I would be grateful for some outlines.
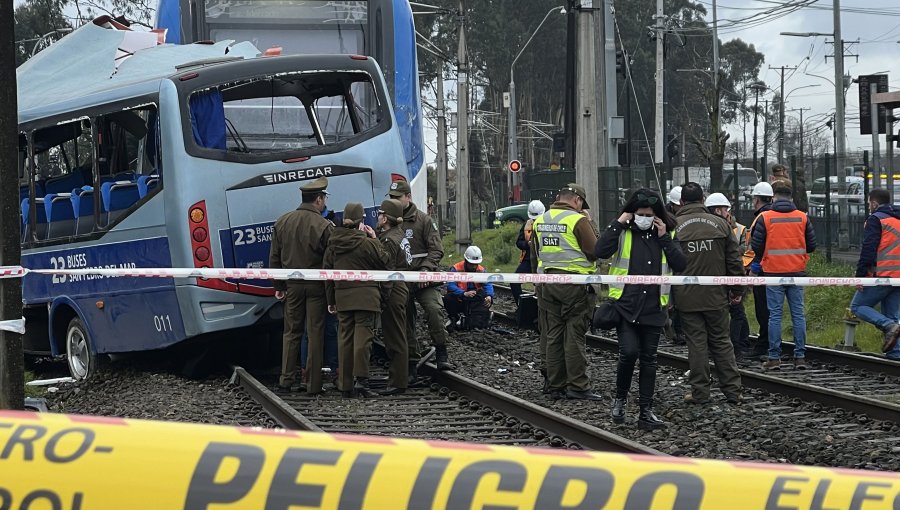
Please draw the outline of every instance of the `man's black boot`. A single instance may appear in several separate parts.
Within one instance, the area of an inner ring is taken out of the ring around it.
[[[449,362],[447,350],[446,345],[435,345],[436,351],[436,364],[438,369],[444,371],[451,371],[457,368],[455,364]]]
[[[626,414],[626,411],[625,411],[627,399],[625,398],[616,398],[613,400],[613,404],[611,412],[612,422],[619,424],[624,423]]]
[[[638,422],[638,428],[642,430],[655,430],[665,428],[667,427],[666,423],[661,420],[653,413],[651,404],[640,404],[640,412]]]

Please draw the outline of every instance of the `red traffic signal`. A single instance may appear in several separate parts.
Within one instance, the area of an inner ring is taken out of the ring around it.
[[[508,168],[511,172],[516,173],[520,171],[522,167],[521,162],[517,160],[513,160],[508,163]]]

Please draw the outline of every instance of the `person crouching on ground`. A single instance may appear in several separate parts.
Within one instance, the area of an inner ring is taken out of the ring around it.
[[[489,283],[477,283],[460,281],[447,283],[447,293],[443,299],[446,310],[450,319],[450,325],[459,329],[485,328],[489,326],[490,318],[490,309],[493,298],[493,285]],[[485,268],[479,264],[483,261],[482,253],[479,247],[473,245],[467,248],[464,254],[464,260],[457,263],[451,267],[450,272],[469,273],[485,273]],[[460,313],[464,316],[464,320],[460,321]]]
[[[613,300],[620,319],[617,328],[619,351],[616,381],[616,393],[612,409],[612,418],[615,423],[624,423],[626,401],[630,388],[636,361],[640,358],[639,383],[639,428],[649,430],[665,427],[665,423],[653,414],[652,407],[656,378],[658,342],[666,319],[666,309],[669,299],[669,286],[651,285],[625,285],[609,284],[609,298]],[[644,188],[636,191],[624,206],[618,219],[613,221],[602,234],[595,247],[595,256],[603,259],[612,257],[609,275],[671,275],[673,271],[683,271],[687,262],[678,243],[672,240],[676,222],[666,211],[660,197],[655,191]]]
[[[366,397],[375,395],[369,391],[369,361],[374,332],[376,316],[381,310],[380,284],[375,281],[342,281],[328,280],[326,284],[326,296],[329,313],[338,315],[339,327],[339,387],[344,397],[351,397],[355,394]],[[372,228],[362,223],[364,211],[361,203],[349,203],[345,206],[342,227],[334,230],[328,242],[323,261],[324,269],[355,270],[385,270],[391,262]]]

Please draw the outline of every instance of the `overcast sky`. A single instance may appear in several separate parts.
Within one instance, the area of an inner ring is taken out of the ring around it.
[[[811,7],[803,8],[767,23],[749,27],[746,18],[772,8],[776,2],[769,0],[719,0],[717,17],[722,28],[719,38],[725,41],[738,37],[752,44],[767,57],[760,76],[772,89],[779,86],[779,72],[768,67],[798,66],[798,71],[786,73],[785,91],[789,93],[795,88],[810,85],[820,85],[791,93],[785,108],[812,108],[804,113],[804,118],[823,119],[834,110],[834,86],[825,79],[809,75],[816,74],[834,82],[834,62],[830,57],[826,64],[825,55],[833,55],[832,37],[815,37],[805,38],[781,36],[780,32],[814,32],[833,33],[833,0],[819,0]],[[845,57],[845,73],[854,77],[888,71],[890,75],[890,86],[892,91],[900,90],[900,26],[900,3],[896,0],[841,0],[841,28],[843,41],[861,41],[848,47],[845,52],[859,55],[859,62],[853,57]],[[859,105],[857,84],[852,84],[846,95],[847,127],[847,150],[870,149],[872,137],[859,134]],[[860,8],[883,11],[880,15],[851,12]],[[711,21],[712,0],[701,0],[709,12]],[[735,26],[728,20],[745,20]],[[786,112],[786,115],[797,116],[798,112]]]

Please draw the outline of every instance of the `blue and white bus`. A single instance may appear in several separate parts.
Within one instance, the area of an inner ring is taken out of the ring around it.
[[[419,86],[415,26],[409,0],[244,0],[237,2],[230,0],[159,0],[156,26],[167,29],[167,43],[189,43],[206,40],[219,41],[226,40],[249,41],[262,50],[279,46],[284,54],[354,54],[372,56],[382,67],[402,140],[407,169],[413,191],[412,195],[422,210],[426,208],[427,184],[422,109]]]
[[[321,176],[329,177],[329,206],[339,212],[348,201],[364,203],[371,222],[393,179],[405,177],[406,159],[381,70],[373,59],[363,56],[334,55],[258,57],[250,44],[161,46],[137,52],[118,67],[112,67],[112,53],[96,50],[99,42],[116,34],[89,24],[47,49],[45,58],[19,68],[20,179],[24,267],[32,268],[267,267],[272,226],[280,215],[299,206],[299,185]],[[190,338],[238,328],[280,326],[282,312],[268,281],[236,281],[189,278],[156,278],[26,275],[23,290],[27,323],[27,352],[67,356],[73,377],[88,378],[107,354],[160,349]],[[55,84],[39,81],[45,66],[67,66],[79,54],[81,73],[67,75],[67,84],[53,96]]]

